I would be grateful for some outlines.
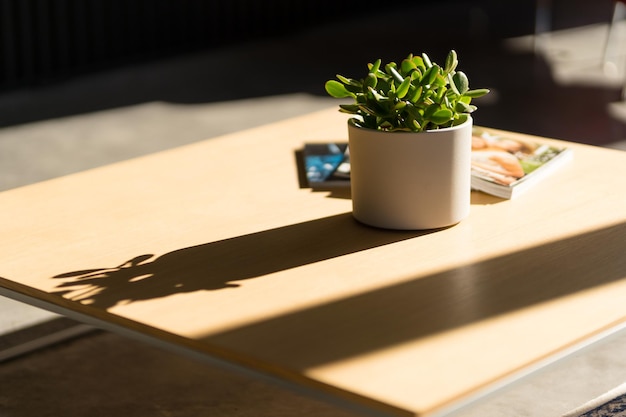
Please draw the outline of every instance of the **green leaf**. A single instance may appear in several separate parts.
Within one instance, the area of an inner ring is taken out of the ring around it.
[[[469,115],[467,114],[460,114],[457,119],[453,121],[452,126],[455,126],[460,125],[464,123],[469,119]]]
[[[360,81],[353,79],[348,78],[343,76],[339,74],[337,74],[336,77],[343,83],[347,85],[351,85],[360,88],[362,87],[362,83]]]
[[[373,64],[368,64],[369,72],[376,73],[379,71],[381,63],[381,59],[377,59]]]
[[[452,119],[453,115],[452,111],[448,109],[441,109],[437,111],[429,118],[431,122],[436,123],[434,124],[440,125],[444,124],[448,122]]]
[[[432,67],[433,65],[430,59],[426,53],[422,53],[422,57],[424,64],[428,69]]]
[[[475,90],[470,90],[465,92],[464,95],[468,97],[473,98],[481,97],[491,92],[490,91],[489,89],[473,89]]]
[[[416,64],[414,63],[412,59],[406,58],[408,59],[403,60],[401,64],[401,73],[407,75],[414,71],[418,69]]]
[[[377,129],[377,119],[375,116],[367,115],[362,115],[363,119],[363,126],[373,129]]]
[[[384,68],[386,73],[389,75],[391,75],[390,69],[393,67],[397,67],[396,66],[395,62],[390,62],[386,64]]]
[[[383,121],[383,122],[379,124],[381,130],[391,130],[393,129],[393,125],[391,122],[387,121]]]
[[[405,108],[407,104],[405,101],[398,101],[394,106],[393,110],[398,111],[396,110],[401,110]]]
[[[339,107],[340,107],[340,111],[345,112],[343,113],[357,114],[360,108],[360,106],[356,104],[340,104]]]
[[[394,80],[398,83],[403,83],[404,81],[404,77],[397,71],[395,67],[391,66],[390,65],[389,70],[390,74],[393,76]]]
[[[419,56],[414,56],[412,59],[412,61],[421,72],[423,73],[426,71],[426,67],[423,58]]]
[[[401,84],[398,88],[396,92],[398,98],[404,98],[407,94],[411,85],[411,78],[407,77]]]
[[[455,106],[455,110],[460,113],[470,113],[474,111],[476,109],[475,106],[470,105],[465,103],[461,101],[458,101]]]
[[[445,93],[446,93],[447,89],[445,87],[441,87],[437,90],[436,95],[436,102],[440,103],[443,101]]]
[[[439,67],[435,65],[431,65],[427,71],[424,74],[420,83],[420,85],[425,86],[429,85],[433,83],[437,76]]]
[[[407,102],[407,104],[404,110],[409,116],[413,118],[417,118],[421,116],[419,109],[409,102]]]
[[[460,94],[464,94],[468,91],[469,87],[469,81],[467,77],[463,72],[459,71],[454,74],[453,79],[455,85]]]
[[[337,81],[333,80],[328,80],[325,85],[326,92],[331,96],[335,98],[339,98],[354,97],[354,94],[348,91],[343,84]]]
[[[368,87],[368,90],[374,100],[379,101],[381,101],[386,99],[388,99],[377,92],[374,88],[370,87]]]
[[[417,80],[417,81],[421,80],[422,76],[422,72],[419,68],[415,68],[411,73],[410,77],[412,81],[412,82]]]
[[[424,117],[427,119],[430,119],[436,112],[440,110],[440,106],[437,104],[435,103],[430,105],[425,109],[424,113]]]
[[[347,84],[346,86],[345,84],[345,89],[349,92],[353,93],[357,95],[362,93],[363,91],[363,87],[362,85],[356,86],[351,84]]]
[[[447,75],[448,83],[451,89],[455,94],[460,96],[461,94],[457,88],[454,82],[451,74],[449,74]]]
[[[365,79],[363,85],[366,87],[370,87],[375,88],[378,82],[378,78],[376,77],[374,73],[370,72]]]
[[[418,102],[421,97],[421,95],[423,90],[422,86],[417,86],[419,87],[414,87],[410,89],[410,93],[408,97],[408,100],[413,103]]]
[[[368,107],[364,105],[360,105],[358,106],[361,111],[367,114],[374,116],[376,116],[376,112],[371,109]]]
[[[431,84],[436,87],[442,88],[441,87],[446,87],[446,81],[444,77],[439,71],[441,71],[441,68],[439,67],[435,64],[434,66],[438,68],[435,78]]]
[[[452,49],[447,56],[445,64],[445,70],[444,68],[445,73],[449,73],[453,72],[456,68],[458,64],[458,58],[456,52]]]

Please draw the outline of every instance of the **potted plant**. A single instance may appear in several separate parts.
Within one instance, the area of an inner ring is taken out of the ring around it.
[[[428,229],[444,227],[458,223],[470,213],[470,187],[472,119],[470,115],[476,109],[471,100],[489,93],[487,89],[470,89],[467,74],[457,70],[458,60],[456,51],[448,52],[444,67],[432,62],[425,53],[418,56],[411,54],[398,65],[392,61],[383,66],[380,59],[367,65],[368,72],[364,79],[355,79],[337,75],[337,80],[326,81],[325,88],[330,97],[349,98],[351,102],[339,105],[341,112],[356,115],[348,120],[349,147],[351,170],[351,187],[354,217],[361,222],[374,226],[395,229]]]

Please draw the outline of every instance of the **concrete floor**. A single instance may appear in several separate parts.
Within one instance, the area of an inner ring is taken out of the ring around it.
[[[334,75],[336,65],[347,69],[346,61],[354,58],[312,47],[332,40],[338,28],[326,28],[324,32],[314,30],[289,39],[264,41],[86,76],[42,88],[9,92],[0,95],[0,166],[0,191],[114,162],[336,105],[321,93],[324,80]],[[60,322],[56,315],[0,297],[0,377],[0,417],[147,415],[170,416],[311,416],[346,417],[357,414],[259,380],[201,363],[104,331],[73,330],[75,322]],[[473,85],[493,88],[492,98],[481,105],[476,117],[478,124],[624,149],[626,136],[619,83],[590,86],[560,84],[549,51],[537,56],[525,51],[500,48],[486,50],[463,46],[467,73],[479,72]],[[493,392],[451,414],[455,417],[557,416],[626,381],[626,331],[622,331]],[[269,74],[292,68],[291,73],[226,87],[214,81],[229,67],[232,80],[244,75],[236,70],[245,59],[271,66]],[[30,352],[31,348],[54,340],[58,331],[73,338]],[[301,48],[313,52],[294,58],[288,51]],[[503,61],[515,73],[494,70]],[[584,94],[585,108],[576,107],[576,99]],[[584,37],[589,42],[599,42],[592,36]]]

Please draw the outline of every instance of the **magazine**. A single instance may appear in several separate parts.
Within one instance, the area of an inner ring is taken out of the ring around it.
[[[572,149],[552,146],[545,143],[519,139],[491,133],[487,130],[476,127],[473,129],[472,148],[472,168],[471,185],[473,189],[507,199],[515,198],[544,178],[572,157]]]
[[[538,142],[524,140],[491,133],[486,129],[475,127],[473,131],[472,146],[472,159],[471,188],[505,199],[515,198],[566,162],[572,157],[571,148],[561,148]],[[347,143],[311,143],[305,145],[303,154],[307,180],[311,189],[328,189],[349,186],[350,172],[349,150]]]
[[[346,187],[350,185],[350,173],[349,152],[347,143],[310,143],[305,145],[303,152],[304,158],[304,165],[307,182],[312,189],[324,189],[340,187]]]

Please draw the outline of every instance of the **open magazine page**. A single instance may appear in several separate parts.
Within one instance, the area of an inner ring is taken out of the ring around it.
[[[473,131],[472,146],[472,188],[503,198],[514,198],[530,187],[566,160],[571,156],[571,150],[567,148],[559,148],[543,143],[500,135],[495,135],[485,130],[475,127]]]

